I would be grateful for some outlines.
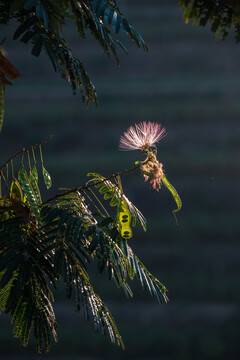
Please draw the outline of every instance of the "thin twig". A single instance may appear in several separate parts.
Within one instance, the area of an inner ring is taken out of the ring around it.
[[[7,36],[5,36],[1,42],[0,45],[1,47],[3,45],[7,38]]]
[[[104,182],[118,177],[118,176],[126,174],[130,172],[134,171],[140,167],[140,164],[138,164],[132,168],[122,171],[112,175],[109,177],[87,185],[87,184],[84,185],[80,187],[72,189],[69,190],[60,194],[56,194],[56,195],[43,202],[41,205],[42,206],[50,202],[55,200],[60,197],[67,195],[71,193],[79,191],[80,192],[85,189],[87,190],[91,187],[104,183]]]
[[[110,217],[109,213],[107,211],[104,206],[98,198],[96,194],[90,189],[87,190],[94,196],[94,197],[98,202],[108,217]],[[84,193],[86,193],[85,190]]]
[[[12,156],[1,166],[0,167],[0,172],[10,161],[11,163],[11,160],[24,153],[24,152],[31,151],[29,150],[34,149],[50,140],[53,136],[54,135],[51,135],[39,143],[34,145],[35,146],[30,146],[29,148],[25,149],[24,148],[20,151],[16,153]]]
[[[83,193],[88,199],[95,208],[101,217],[102,215],[103,219],[105,217],[100,210],[99,208],[98,210],[98,208],[94,202],[91,198],[87,193],[87,192],[83,190]]]
[[[3,173],[2,169],[1,168],[0,171],[1,176],[3,179],[5,183],[7,191],[8,189],[10,193],[10,189],[7,181]]]
[[[27,151],[28,163],[30,174],[32,170],[31,165],[30,156],[29,151]]]

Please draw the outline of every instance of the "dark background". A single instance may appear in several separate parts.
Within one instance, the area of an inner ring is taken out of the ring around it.
[[[119,69],[113,58],[109,60],[94,40],[82,40],[72,26],[67,26],[64,31],[74,52],[85,65],[98,91],[99,105],[97,111],[93,104],[86,110],[79,95],[73,96],[69,85],[53,72],[50,63],[43,53],[38,59],[30,55],[30,47],[15,41],[11,41],[11,31],[2,25],[0,33],[9,32],[5,46],[9,60],[15,64],[22,76],[6,89],[5,120],[0,139],[0,158],[1,164],[16,151],[41,141],[51,133],[55,137],[43,148],[45,164],[53,178],[53,188],[43,194],[45,199],[55,193],[59,187],[79,186],[85,182],[87,171],[96,171],[108,176],[117,171],[131,167],[135,160],[142,159],[141,152],[120,152],[118,148],[119,138],[130,125],[142,121],[160,122],[167,129],[168,135],[158,144],[158,156],[169,179],[178,190],[184,205],[178,216],[178,228],[171,212],[176,206],[170,194],[165,188],[155,193],[137,172],[122,179],[126,194],[144,214],[148,221],[148,230],[146,234],[139,229],[134,229],[134,236],[129,242],[135,252],[147,267],[168,288],[169,304],[161,306],[142,290],[139,283],[133,281],[134,298],[128,301],[122,291],[97,273],[95,265],[91,270],[91,280],[114,316],[126,346],[125,352],[111,344],[104,336],[94,333],[93,323],[85,323],[82,315],[74,314],[74,304],[65,300],[61,287],[54,297],[59,327],[59,341],[47,356],[36,354],[34,341],[26,349],[21,347],[18,339],[14,339],[8,317],[2,315],[0,319],[0,359],[78,359],[85,360],[106,359],[185,360],[215,359],[236,360],[240,358],[240,268],[239,221],[240,131],[240,45],[235,45],[231,37],[225,42],[217,41],[208,28],[204,29],[184,24],[176,0],[164,1],[123,0],[121,5],[122,11],[141,33],[150,48],[147,54],[122,36],[129,51],[128,57],[119,51],[121,64]]]

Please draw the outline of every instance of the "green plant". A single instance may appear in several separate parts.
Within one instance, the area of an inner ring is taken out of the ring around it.
[[[235,36],[236,43],[240,41],[240,11],[239,2],[234,0],[210,0],[212,1],[204,0],[180,0],[179,5],[184,11],[184,19],[187,24],[191,19],[194,24],[198,25],[203,26],[210,24],[210,28],[212,32],[216,34],[217,37],[224,40],[229,34],[231,28],[233,27]]]
[[[144,288],[161,303],[167,302],[166,289],[146,268],[133,252],[127,241],[132,235],[132,227],[139,223],[146,231],[146,222],[144,216],[128,199],[123,192],[120,176],[138,169],[143,172],[141,161],[132,168],[106,178],[99,174],[89,173],[90,181],[76,189],[62,189],[61,193],[43,201],[39,188],[39,166],[47,189],[51,188],[51,178],[44,165],[42,151],[45,140],[38,144],[15,154],[0,167],[0,310],[10,315],[15,337],[20,338],[22,345],[27,346],[32,329],[37,343],[38,352],[49,351],[52,338],[57,342],[57,324],[53,306],[53,298],[52,289],[57,287],[60,280],[64,282],[67,298],[75,297],[75,308],[77,312],[83,311],[86,319],[93,319],[95,330],[109,335],[111,341],[124,346],[113,317],[91,284],[88,272],[88,264],[94,261],[98,263],[99,273],[105,271],[110,280],[114,280],[117,286],[123,289],[128,297],[134,296],[128,282],[137,277]],[[12,18],[18,24],[13,38],[32,45],[32,55],[39,56],[43,48],[50,60],[55,71],[70,83],[74,94],[79,88],[86,105],[90,101],[97,103],[96,91],[82,63],[74,56],[61,32],[66,19],[73,20],[82,39],[88,31],[99,43],[107,55],[113,54],[118,63],[117,45],[127,52],[122,43],[112,37],[122,28],[139,47],[148,50],[141,36],[122,14],[114,1],[100,0],[0,0],[0,24],[8,24]],[[13,80],[20,75],[16,68],[6,59],[3,47],[0,53],[0,131],[3,125],[5,84],[10,84],[8,78]],[[103,200],[110,200],[110,209],[103,205]],[[155,179],[151,165],[148,169],[149,176]],[[154,157],[149,155],[144,164],[150,163]],[[6,36],[1,43],[5,43]]]
[[[39,186],[39,168],[37,158],[40,158],[41,175],[47,188],[51,187],[51,178],[43,163],[42,146],[45,141],[27,149],[23,149],[8,160],[0,167],[1,190],[0,195],[0,310],[10,315],[14,327],[13,332],[14,336],[20,339],[23,345],[27,347],[31,329],[37,342],[37,352],[49,351],[52,337],[57,342],[57,324],[53,306],[52,288],[56,288],[60,280],[64,282],[67,298],[75,297],[75,311],[83,311],[86,319],[93,319],[95,330],[109,335],[111,341],[125,348],[112,315],[92,286],[88,272],[88,264],[97,260],[99,273],[105,272],[108,278],[114,281],[117,286],[123,289],[128,298],[133,296],[128,280],[139,279],[143,288],[160,302],[167,302],[166,289],[146,268],[133,251],[127,241],[132,235],[132,227],[139,223],[146,232],[146,219],[125,195],[122,188],[120,176],[139,169],[144,175],[145,164],[153,162],[151,151],[144,162],[139,162],[131,169],[112,175],[108,179],[97,173],[89,173],[90,181],[76,189],[63,189],[61,193],[42,202]],[[111,202],[103,206],[103,200]],[[148,176],[152,176],[150,166]],[[37,148],[40,156],[36,156]],[[19,165],[17,171],[16,161]]]
[[[15,337],[19,338],[24,346],[28,345],[31,329],[35,336],[38,352],[50,350],[51,339],[57,340],[57,324],[54,311],[52,289],[57,287],[61,280],[65,285],[67,298],[75,297],[75,308],[77,312],[83,311],[86,319],[93,319],[95,330],[109,335],[111,340],[124,348],[123,342],[111,313],[91,284],[88,271],[88,264],[94,261],[98,263],[98,271],[107,275],[129,298],[133,296],[129,283],[135,278],[139,279],[143,288],[161,303],[168,300],[165,286],[149,272],[130,247],[127,240],[133,236],[133,228],[137,223],[146,231],[146,221],[143,215],[125,195],[122,188],[120,176],[136,170],[141,172],[146,181],[150,180],[151,186],[158,191],[162,183],[170,191],[177,205],[174,214],[181,209],[182,203],[177,191],[169,182],[164,173],[162,164],[157,160],[157,153],[154,145],[161,137],[155,139],[157,124],[145,123],[125,133],[122,139],[126,150],[140,149],[146,156],[145,161],[137,161],[132,169],[122,171],[107,178],[97,173],[88,173],[90,180],[76,189],[62,189],[61,193],[43,201],[39,188],[38,174],[40,169],[47,189],[51,188],[51,178],[44,166],[41,146],[45,141],[14,155],[0,167],[0,179],[2,186],[0,193],[0,310],[10,315]],[[108,56],[112,56],[119,62],[117,51],[119,47],[127,54],[125,46],[116,38],[121,29],[141,48],[147,52],[147,46],[139,33],[122,14],[115,0],[0,0],[0,24],[9,24],[13,18],[17,26],[14,33],[14,39],[32,45],[31,54],[38,57],[44,49],[55,71],[59,72],[62,78],[69,82],[75,95],[78,89],[87,106],[90,100],[97,105],[97,96],[95,88],[89,77],[84,65],[75,57],[62,34],[66,21],[73,21],[80,36],[85,40],[87,33],[96,40]],[[239,2],[235,0],[179,0],[179,6],[184,10],[184,20],[202,26],[210,25],[210,29],[219,38],[225,40],[233,27],[236,42],[240,42],[240,9]],[[20,75],[13,65],[6,58],[2,47],[0,57],[0,131],[3,123],[5,85]],[[6,38],[3,34],[0,45],[5,46]],[[146,134],[152,137],[148,143]],[[40,156],[34,156],[38,148]]]
[[[123,15],[117,6],[115,1],[101,0],[8,0],[6,1],[0,0],[0,24],[9,24],[12,19],[16,22],[17,27],[14,33],[13,39],[18,39],[25,44],[31,43],[32,47],[31,54],[37,57],[40,55],[43,49],[48,57],[52,65],[55,72],[59,72],[62,78],[69,82],[75,95],[79,88],[82,97],[82,101],[88,106],[89,101],[95,102],[96,106],[98,102],[96,90],[84,66],[80,60],[75,57],[62,33],[66,20],[73,21],[80,36],[85,39],[88,32],[96,40],[108,57],[112,54],[119,64],[117,46],[127,53],[125,46],[115,37],[121,29],[124,32],[135,42],[137,46],[147,50],[147,46],[139,33],[128,21]],[[4,117],[4,100],[5,84],[10,84],[7,78],[14,79],[20,75],[14,67],[4,56],[4,50],[1,54],[1,47],[7,38],[7,34],[0,44],[0,132],[2,128]]]
[[[90,79],[84,66],[79,59],[74,56],[62,32],[67,20],[74,22],[79,35],[84,39],[88,33],[97,41],[107,56],[113,55],[118,64],[119,62],[117,50],[119,46],[126,54],[127,51],[125,47],[116,37],[121,30],[127,34],[136,44],[140,48],[147,50],[147,46],[138,31],[129,22],[117,6],[115,1],[107,0],[8,0],[6,1],[0,0],[0,24],[9,24],[11,19],[14,19],[17,25],[13,38],[18,39],[26,44],[31,43],[32,47],[31,54],[38,57],[44,49],[55,71],[58,71],[63,79],[67,80],[71,85],[74,95],[79,88],[83,99],[87,105],[89,101],[97,103],[97,96],[95,88]],[[0,76],[1,83],[3,81]]]

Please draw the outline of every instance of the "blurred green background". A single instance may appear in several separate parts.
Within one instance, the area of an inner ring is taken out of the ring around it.
[[[149,53],[145,53],[122,35],[129,52],[128,57],[120,52],[120,68],[113,59],[108,59],[93,40],[83,40],[76,34],[76,29],[68,25],[64,31],[74,52],[85,65],[98,91],[99,107],[92,105],[86,110],[79,95],[73,97],[70,87],[54,73],[48,60],[43,53],[38,59],[30,55],[30,47],[15,41],[11,41],[12,32],[2,25],[0,33],[9,32],[5,46],[10,60],[15,64],[22,76],[6,89],[5,123],[0,138],[0,158],[1,164],[16,151],[41,141],[51,133],[55,137],[43,148],[45,164],[52,176],[54,187],[43,195],[45,199],[55,193],[60,186],[69,187],[84,184],[87,171],[96,171],[108,176],[117,171],[131,167],[135,160],[143,159],[140,152],[120,152],[118,148],[119,138],[130,125],[142,121],[158,121],[167,129],[168,135],[158,144],[158,156],[169,179],[178,190],[184,206],[178,216],[178,228],[171,212],[175,207],[174,200],[165,188],[155,193],[137,172],[122,179],[125,192],[144,214],[148,222],[148,230],[146,234],[139,229],[134,229],[134,237],[129,241],[135,252],[151,272],[168,287],[170,302],[160,307],[157,302],[142,290],[138,282],[133,282],[134,297],[130,302],[116,286],[98,274],[94,265],[91,270],[91,280],[114,316],[126,346],[124,352],[103,336],[94,332],[93,324],[84,322],[82,314],[74,314],[74,304],[65,300],[61,287],[54,297],[59,327],[59,343],[53,346],[49,355],[36,355],[34,341],[26,349],[21,347],[18,339],[12,339],[12,329],[7,316],[0,315],[0,359],[65,359],[98,360],[102,359],[187,360],[213,359],[238,360],[240,356],[240,246],[239,242],[240,222],[239,218],[240,136],[240,45],[235,45],[231,37],[225,42],[217,41],[208,28],[204,29],[184,24],[177,0],[162,1],[144,0],[122,0],[120,5],[123,12],[141,33],[149,47]]]

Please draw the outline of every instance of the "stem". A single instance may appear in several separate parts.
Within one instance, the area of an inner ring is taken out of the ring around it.
[[[37,148],[38,146],[43,144],[50,140],[53,136],[54,135],[50,135],[50,136],[39,143],[34,145],[35,146],[30,146],[30,147],[26,149],[22,149],[22,150],[16,153],[12,156],[1,166],[0,167],[0,172],[10,161],[11,163],[11,160],[22,154],[26,151],[30,151],[29,150]]]
[[[153,178],[153,174],[149,172],[142,170],[141,169],[142,174],[143,174],[149,177]]]
[[[6,186],[6,192],[8,189],[10,193],[10,189],[7,181],[4,175],[2,170],[0,170],[0,174],[4,181]]]
[[[107,211],[104,206],[93,191],[90,189],[87,190],[94,196],[94,197],[98,202],[102,208],[105,212],[108,217],[110,217],[109,213]],[[87,194],[84,190],[84,194],[88,195]],[[92,203],[96,206],[94,203],[94,202]]]
[[[1,42],[0,45],[1,47],[3,45],[7,38],[7,36],[5,36]]]
[[[11,159],[11,163],[12,175],[12,179],[14,179],[14,172],[13,165],[13,161]]]
[[[34,162],[34,165],[36,165],[36,160],[34,150],[33,146],[32,148],[31,146],[33,158]]]
[[[103,219],[105,217],[100,210],[99,208],[98,210],[98,208],[94,202],[91,198],[87,193],[86,191],[83,191],[83,193],[89,200],[95,208],[101,217],[102,215]],[[90,189],[89,191],[91,191]]]
[[[6,166],[6,178],[8,182],[9,172],[8,163]]]
[[[42,153],[41,144],[39,144],[40,157],[42,166],[43,166],[43,158]]]
[[[97,182],[86,185],[86,184],[80,187],[72,189],[69,190],[60,194],[56,194],[56,195],[43,202],[41,205],[42,206],[60,197],[70,194],[70,193],[79,191],[80,192],[85,189],[87,190],[90,188],[109,180],[117,178],[120,175],[124,175],[130,172],[134,171],[140,167],[140,163],[132,168],[122,171],[112,175],[109,177],[104,179]]]
[[[27,151],[28,163],[30,172],[31,174],[31,164],[30,157],[28,149]]]

